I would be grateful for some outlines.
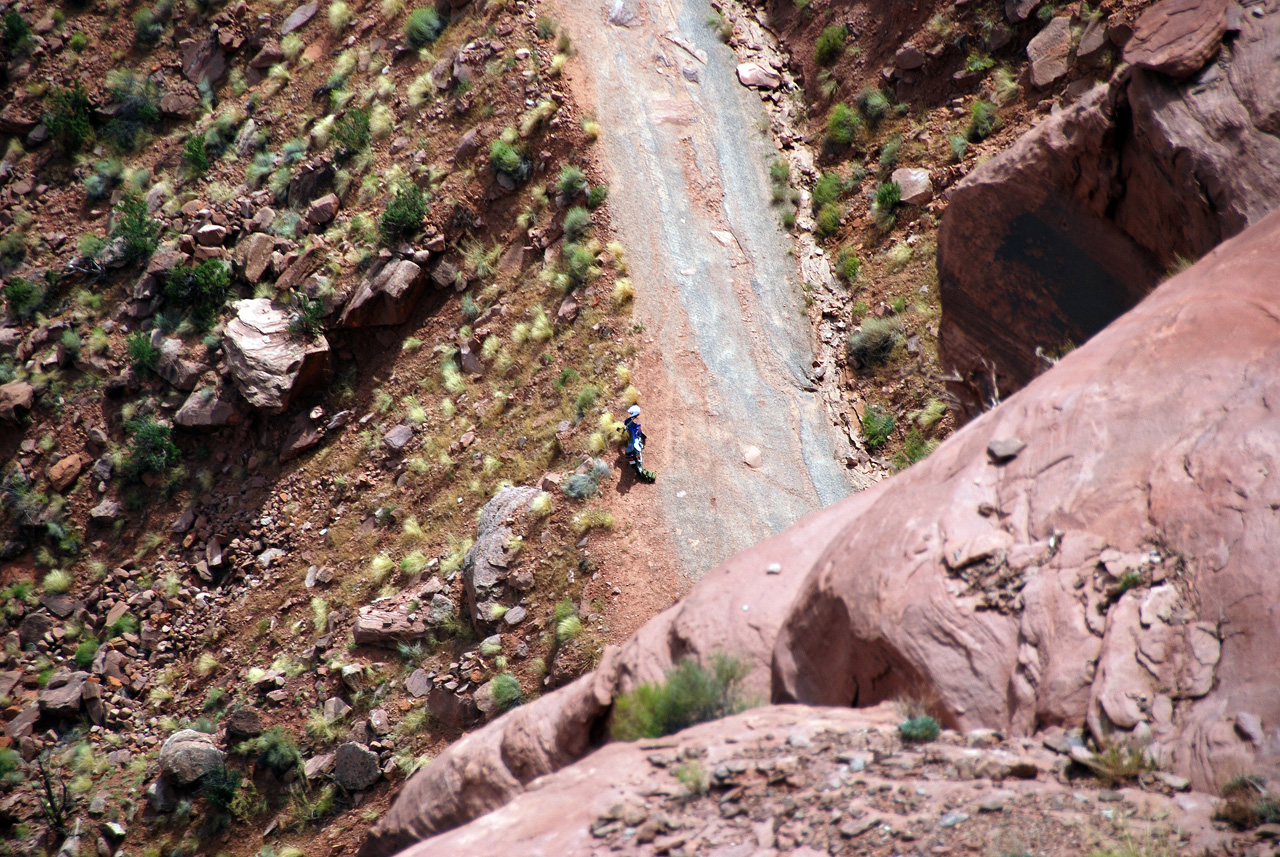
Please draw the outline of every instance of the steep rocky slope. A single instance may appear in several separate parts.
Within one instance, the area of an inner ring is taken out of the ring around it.
[[[611,698],[661,674],[679,659],[730,651],[753,667],[748,686],[776,701],[865,706],[913,692],[933,697],[941,720],[964,730],[993,728],[1021,735],[1085,728],[1099,749],[1139,740],[1160,767],[1211,793],[1241,774],[1275,776],[1280,761],[1275,734],[1280,708],[1269,657],[1280,631],[1272,611],[1276,582],[1267,558],[1275,549],[1275,448],[1268,431],[1276,361],[1274,272],[1280,213],[1218,248],[997,409],[968,425],[909,472],[830,508],[710,572],[681,603],[654,620],[589,676],[467,737],[413,778],[387,817],[375,828],[364,854],[385,854],[501,805],[603,738]]]
[[[959,373],[954,390],[967,417],[979,413],[985,403],[1022,387],[1053,359],[1087,339],[1147,293],[1167,272],[1179,270],[1280,204],[1280,127],[1275,120],[1280,107],[1280,6],[1274,3],[1166,0],[1151,7],[1133,25],[1092,21],[1076,50],[1083,53],[1090,38],[1126,39],[1122,66],[1111,78],[1047,121],[955,186],[939,234],[938,263],[942,304],[941,349],[943,361]]]

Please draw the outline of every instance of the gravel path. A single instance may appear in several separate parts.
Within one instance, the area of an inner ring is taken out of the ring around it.
[[[648,344],[634,376],[644,395],[645,427],[651,439],[645,462],[660,473],[656,489],[668,532],[683,570],[693,577],[814,510],[849,495],[853,487],[836,455],[836,437],[809,382],[811,337],[790,240],[778,227],[778,211],[770,205],[769,167],[775,156],[760,99],[736,81],[734,53],[705,22],[713,12],[706,0],[667,3],[641,0],[558,0],[558,11],[577,52],[569,77],[581,104],[594,106],[599,121],[614,228],[625,247],[637,296],[636,321],[645,325]],[[758,447],[763,463],[756,469],[744,464],[744,447]]]

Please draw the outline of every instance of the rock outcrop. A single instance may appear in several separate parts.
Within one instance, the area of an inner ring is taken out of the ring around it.
[[[964,729],[993,728],[1027,736],[1044,727],[1087,727],[1099,742],[1146,737],[1165,770],[1209,791],[1244,769],[1266,776],[1280,772],[1280,704],[1271,655],[1280,648],[1280,625],[1270,607],[1280,596],[1271,558],[1280,550],[1280,530],[1272,506],[1280,501],[1280,454],[1269,404],[1280,398],[1280,296],[1272,284],[1280,259],[1280,213],[1211,253],[1003,405],[966,426],[911,470],[819,512],[707,573],[686,598],[642,627],[621,649],[607,649],[597,671],[504,715],[453,745],[412,778],[370,835],[362,854],[386,855],[501,806],[522,793],[528,783],[578,759],[601,740],[613,695],[663,675],[678,659],[728,651],[750,665],[746,693],[783,702],[868,707],[905,691],[935,696],[945,722]],[[589,765],[598,773],[615,748]]]
[[[339,320],[339,327],[346,328],[397,325],[407,320],[414,307],[427,279],[421,267],[413,261],[395,259],[374,272],[364,280],[348,302]]]
[[[310,340],[292,336],[289,331],[290,318],[287,310],[266,299],[239,300],[233,305],[236,315],[226,327],[225,347],[228,367],[239,392],[250,405],[267,413],[281,413],[294,398],[319,385],[330,374],[329,345],[323,334]]]
[[[938,261],[942,308],[941,357],[961,378],[952,388],[969,418],[993,399],[1020,389],[1060,354],[1090,337],[1144,296],[1167,271],[1199,257],[1280,205],[1280,8],[1262,3],[1228,24],[1221,0],[1166,0],[1145,11],[1124,54],[1134,65],[1035,128],[1010,148],[969,175],[952,190],[939,234]]]

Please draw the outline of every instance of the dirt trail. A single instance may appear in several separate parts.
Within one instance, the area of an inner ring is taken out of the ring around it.
[[[814,510],[846,496],[853,487],[836,455],[836,439],[807,376],[811,369],[810,333],[789,240],[780,230],[770,199],[768,167],[776,155],[767,133],[767,118],[758,97],[737,83],[734,55],[706,23],[713,10],[705,0],[556,0],[556,13],[571,35],[577,55],[568,77],[581,105],[593,105],[599,122],[614,227],[626,248],[637,297],[636,320],[646,326],[646,348],[634,373],[643,393],[644,422],[651,439],[645,462],[661,474],[656,489],[668,535],[685,573],[693,577]],[[759,447],[763,464],[756,470],[744,464],[743,446]]]

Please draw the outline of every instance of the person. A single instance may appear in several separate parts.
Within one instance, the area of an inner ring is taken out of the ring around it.
[[[629,434],[624,450],[627,462],[631,465],[640,479],[647,482],[653,482],[656,478],[656,474],[643,468],[642,451],[647,438],[643,431],[639,420],[641,411],[639,405],[632,405],[628,410],[624,426]]]

